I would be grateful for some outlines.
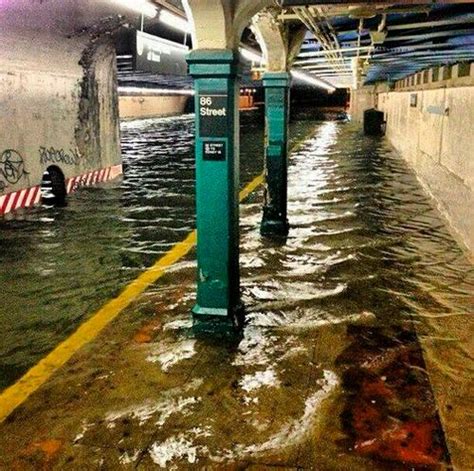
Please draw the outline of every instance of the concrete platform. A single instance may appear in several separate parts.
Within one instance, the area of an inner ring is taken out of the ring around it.
[[[177,469],[263,469],[275,467],[289,469],[385,469],[383,465],[377,466],[370,460],[340,453],[335,442],[345,439],[336,420],[341,411],[341,380],[334,367],[343,349],[340,339],[345,336],[347,322],[332,324],[330,319],[313,329],[298,328],[267,328],[264,323],[271,322],[272,314],[249,313],[250,321],[243,339],[195,338],[187,312],[192,308],[193,268],[184,263],[153,292],[149,293],[96,341],[87,347],[59,374],[2,425],[0,462],[3,469],[152,469],[156,468]],[[352,325],[364,325],[373,319],[368,312],[353,317]]]
[[[262,239],[259,234],[260,198],[253,196],[242,212],[242,258],[243,300],[247,308],[247,323],[241,336],[196,334],[189,313],[193,305],[195,268],[192,255],[177,264],[94,341],[86,346],[59,372],[0,425],[0,469],[23,470],[55,469],[60,470],[172,469],[261,470],[269,469],[364,470],[451,469],[473,469],[472,450],[461,441],[470,438],[462,423],[450,424],[448,437],[437,408],[440,396],[455,408],[456,391],[433,390],[429,376],[440,379],[438,363],[425,361],[426,344],[436,344],[436,337],[420,337],[423,326],[415,311],[408,312],[403,296],[395,296],[397,281],[408,278],[407,266],[421,273],[414,260],[427,248],[420,243],[415,259],[397,254],[401,245],[392,229],[375,240],[363,215],[350,215],[346,206],[355,204],[351,198],[333,200],[348,183],[328,176],[342,150],[330,148],[340,129],[334,123],[320,129],[293,158],[291,216],[293,227],[288,240],[282,243]],[[389,188],[378,196],[385,223],[408,225],[407,218],[393,219],[394,211],[409,205],[414,226],[403,229],[412,239],[421,236],[426,219],[437,216],[426,200],[408,204],[403,190],[397,198]],[[431,243],[453,244],[442,227],[439,236],[431,235]],[[416,178],[408,172],[400,181],[416,190]],[[392,155],[387,165],[390,171],[405,165]],[[377,284],[384,276],[387,280],[384,294]],[[472,412],[472,404],[463,404],[466,417]],[[423,297],[419,290],[416,302],[422,303]],[[462,316],[457,325],[468,322]],[[462,255],[453,245],[453,254]],[[396,258],[383,258],[388,252]]]

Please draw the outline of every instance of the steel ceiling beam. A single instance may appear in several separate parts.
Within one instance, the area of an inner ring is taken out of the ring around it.
[[[316,20],[313,15],[306,6],[302,8],[295,8],[294,11],[298,16],[301,21],[315,37],[323,50],[322,52],[326,59],[332,66],[335,69],[341,68],[342,56],[340,52],[340,46],[337,39],[337,35],[331,24],[325,19],[321,10],[318,10]]]
[[[437,57],[446,55],[450,55],[469,54],[474,56],[474,48],[472,49],[462,49],[443,51],[432,51],[427,53],[423,53],[417,52],[406,54],[402,54],[390,56],[379,56],[375,55],[373,58],[380,61],[400,60],[412,58]]]
[[[469,13],[469,14],[459,16],[454,18],[443,20],[432,21],[415,23],[409,23],[397,25],[391,25],[387,26],[387,30],[390,31],[412,29],[429,28],[433,27],[446,26],[460,24],[467,24],[474,23],[474,14]]]
[[[447,36],[461,36],[459,35],[474,36],[474,31],[471,29],[463,29],[461,30],[452,30],[444,31],[429,33],[424,33],[414,34],[402,36],[390,36],[386,37],[384,42],[402,41],[411,40],[421,40],[433,38],[437,38]]]
[[[388,25],[387,28],[388,31],[406,30],[415,29],[431,28],[434,27],[455,25],[460,24],[469,24],[474,23],[474,15],[472,12],[449,19],[424,22],[412,23],[406,23],[398,25]],[[357,28],[338,30],[338,34],[340,35],[357,32]]]
[[[325,64],[320,64],[318,65],[307,66],[301,67],[305,70],[333,70],[329,65]],[[348,69],[350,68],[350,62],[347,62],[346,66],[343,68]]]
[[[356,5],[373,6],[380,5],[393,6],[394,2],[380,1],[374,0],[370,1],[366,0],[365,1],[357,0],[278,0],[278,3],[283,7],[313,6],[331,5],[348,6]],[[446,4],[447,3],[464,3],[460,0],[449,0],[445,1],[427,0],[398,0],[396,3],[397,6],[402,5],[422,5],[427,4],[432,5],[438,3]]]
[[[474,45],[474,28],[470,28],[474,21],[474,13],[456,14],[456,16],[440,16],[436,19],[427,15],[426,21],[420,21],[420,16],[412,17],[390,16],[391,20],[402,24],[383,24],[383,31],[388,31],[388,35],[382,44],[374,44],[368,36],[369,28],[363,26],[345,31],[338,30],[331,20],[331,10],[322,8],[323,5],[337,5],[342,8],[333,8],[332,12],[349,15],[348,7],[354,5],[363,5],[374,10],[374,14],[391,13],[394,3],[372,1],[366,2],[335,0],[281,0],[280,5],[293,8],[283,12],[284,15],[303,10],[313,17],[311,23],[306,15],[304,22],[310,31],[314,32],[313,23],[326,32],[325,39],[332,39],[326,42],[316,35],[321,47],[315,50],[310,44],[299,54],[295,64],[307,71],[321,77],[331,77],[349,80],[353,63],[357,59],[357,68],[353,70],[360,74],[361,80],[373,80],[413,73],[433,66],[470,60],[474,60],[474,50],[468,46]],[[429,4],[464,3],[459,1],[443,2],[417,0],[397,1],[396,6],[401,8],[416,5],[422,5],[430,12]],[[358,40],[342,41],[343,34],[354,31],[358,32]],[[467,37],[460,41],[466,44],[446,44],[463,36]],[[325,28],[321,18],[331,24],[331,29]],[[326,49],[328,43],[333,45],[330,56]],[[334,63],[334,53],[337,54],[337,70]],[[410,18],[418,19],[410,23]],[[443,43],[436,43],[440,38]],[[319,8],[310,8],[311,5]]]
[[[405,45],[398,47],[394,47],[393,51],[389,48],[385,48],[386,52],[381,53],[378,55],[386,55],[401,54],[410,53],[414,51],[418,51],[426,49],[441,49],[445,48],[452,49],[458,47],[462,47],[471,45],[474,46],[474,37],[472,42],[466,43],[461,45],[445,44],[447,43],[439,44],[435,44],[431,43],[419,45]],[[401,48],[408,50],[402,52],[396,50]],[[378,50],[380,51],[383,46]]]
[[[371,48],[371,46],[360,46],[362,47],[340,48],[335,51],[343,53],[355,51],[360,50],[367,50]],[[314,52],[304,52],[299,54],[298,57],[311,57],[324,56],[324,51],[316,51]]]

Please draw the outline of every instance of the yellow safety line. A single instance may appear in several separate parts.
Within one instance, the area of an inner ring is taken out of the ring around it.
[[[259,186],[264,183],[264,175],[263,173],[253,179],[244,189],[242,189],[239,195],[240,199],[241,202],[245,199]]]
[[[0,424],[33,393],[37,390],[82,347],[97,337],[99,333],[152,284],[162,277],[168,268],[186,255],[196,245],[196,231],[194,230],[182,241],[178,243],[151,267],[128,285],[118,296],[107,303],[89,319],[79,326],[77,330],[34,366],[19,380],[0,394]],[[264,182],[264,174],[262,173],[252,180],[240,193],[240,201],[242,201]],[[294,150],[299,145],[295,145],[290,152]]]
[[[128,285],[118,296],[107,303],[89,319],[79,326],[77,330],[34,366],[19,380],[0,394],[0,424],[34,392],[38,389],[83,346],[91,341],[113,320],[141,294],[152,284],[162,277],[168,268],[186,255],[196,245],[196,231],[194,230],[182,241],[177,244],[151,267]],[[244,200],[247,196],[263,183],[263,173],[248,184],[240,193],[240,201]]]

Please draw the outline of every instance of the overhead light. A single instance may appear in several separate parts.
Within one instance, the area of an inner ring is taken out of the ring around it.
[[[336,88],[328,83],[315,77],[305,73],[296,70],[292,70],[291,73],[293,77],[299,80],[303,81],[308,84],[325,89],[330,93],[335,92]]]
[[[157,13],[156,7],[151,4],[148,0],[114,0],[115,2],[136,12],[144,15],[151,18],[155,17]]]
[[[168,10],[164,9],[161,9],[159,17],[159,20],[163,23],[173,28],[186,33],[191,33],[192,31],[191,24],[185,19],[179,16],[172,13]]]
[[[256,62],[263,63],[264,59],[263,59],[262,55],[259,54],[249,49],[241,47],[239,50],[242,57],[247,60],[252,62]]]
[[[290,70],[293,77],[302,81],[310,85],[316,86],[325,89],[330,93],[335,92],[336,88],[326,82],[308,74],[295,70]],[[264,61],[263,57],[259,54],[255,52],[245,48],[240,48],[240,54],[246,59],[254,62],[258,62],[262,63]]]

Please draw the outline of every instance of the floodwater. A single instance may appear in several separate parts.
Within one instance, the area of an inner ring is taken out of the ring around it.
[[[89,395],[92,421],[77,430],[79,439],[121,449],[120,462],[145,468],[190,469],[195,466],[235,463],[299,467],[303,469],[371,470],[442,469],[461,459],[473,459],[472,435],[462,424],[472,419],[473,350],[471,337],[474,282],[474,267],[450,235],[441,216],[411,170],[384,139],[364,137],[355,125],[327,120],[311,120],[306,113],[292,123],[292,140],[303,142],[292,155],[289,172],[289,216],[291,230],[287,240],[271,241],[260,237],[261,194],[253,194],[242,207],[242,293],[248,320],[237,344],[221,345],[193,336],[188,313],[194,287],[189,276],[170,281],[169,289],[149,301],[154,305],[170,303],[150,348],[123,353],[134,359],[134,373],[109,374],[113,390],[137,385],[130,397],[122,393],[120,410],[113,410],[102,390]],[[173,244],[182,239],[193,226],[192,116],[170,119],[129,122],[122,125],[126,175],[123,184],[80,190],[64,211],[37,210],[19,220],[2,223],[1,253],[3,300],[0,313],[4,386],[68,333],[73,327]],[[242,182],[248,181],[261,170],[262,123],[254,115],[244,115],[242,134]],[[132,403],[141,393],[150,399],[145,382],[152,384],[154,402]],[[181,388],[162,390],[180,378]],[[177,268],[189,274],[195,267],[187,265]],[[148,437],[142,448],[135,448],[144,435]],[[108,410],[97,422],[98,409]],[[136,365],[138,355],[143,355],[143,364]],[[173,427],[166,422],[172,415]]]
[[[192,114],[180,117],[122,122],[122,146],[125,175],[124,180],[82,189],[70,197],[67,208],[54,209],[38,208],[24,212],[0,221],[0,390],[12,383],[114,295],[194,228],[194,158],[193,151],[194,119]],[[259,115],[244,113],[242,117],[241,156],[242,167],[241,180],[242,186],[262,171],[263,127]],[[297,120],[292,125],[293,139],[297,139],[311,128],[311,121]]]

